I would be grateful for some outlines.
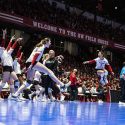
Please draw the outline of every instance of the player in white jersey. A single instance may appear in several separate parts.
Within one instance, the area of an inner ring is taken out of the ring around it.
[[[32,84],[32,81],[29,80],[30,77],[32,77],[33,80],[34,74],[35,72],[30,70],[28,70],[28,67],[31,65],[32,59],[34,55],[36,50],[37,50],[37,47],[35,47],[35,49],[32,52],[27,60],[26,60],[26,67],[23,69],[25,73],[28,75],[26,76],[27,80],[25,79],[25,82],[23,84],[21,84],[21,86],[18,91],[13,96],[15,98],[15,95],[17,95],[18,96],[19,94],[21,94],[24,89],[28,87],[31,87]],[[16,61],[17,62],[17,61]],[[28,81],[28,82],[27,82]]]
[[[10,76],[14,81],[15,88],[17,88],[19,83],[17,76],[13,70],[13,60],[11,55],[14,49],[19,41],[23,39],[18,38],[20,39],[17,39],[15,43],[13,45],[8,51],[4,49],[0,55],[1,60],[3,68],[3,79],[1,84],[0,85],[0,92],[6,83],[7,82],[10,80]],[[11,39],[11,42],[14,38],[13,36]]]
[[[7,32],[6,29],[5,30],[1,30],[3,31],[3,35],[2,40],[0,47],[0,58],[5,50],[5,41]],[[14,91],[14,87],[13,80],[11,79],[9,80],[10,84],[10,93],[13,93]],[[11,38],[9,43],[6,49],[8,51],[10,49],[12,41],[15,39],[15,36],[11,36],[13,37]],[[2,88],[2,86],[3,86],[5,85],[1,82],[3,81],[1,81],[0,86],[0,92]],[[12,84],[11,85],[11,83],[12,83]]]
[[[42,72],[48,74],[51,78],[52,80],[56,82],[56,83],[61,85],[62,87],[64,85],[55,75],[52,71],[45,66],[39,62],[43,54],[43,50],[46,48],[50,48],[49,47],[51,44],[50,38],[49,40],[48,38],[45,45],[41,43],[41,46],[40,44],[37,52],[36,52],[34,57],[32,61],[32,66],[34,70],[39,70],[37,71]]]
[[[15,59],[13,62],[13,66],[14,70],[17,75],[21,75],[21,71],[20,64],[18,60],[20,59],[16,58]]]
[[[104,56],[104,55],[103,51],[99,51],[98,54],[98,58],[88,61],[83,62],[83,64],[91,64],[96,63],[96,65],[95,69],[97,70],[97,74],[100,78],[100,82],[103,86],[104,85],[108,83],[107,77],[108,73],[108,70],[113,76],[114,74],[114,73],[108,61]]]
[[[51,78],[53,80],[58,84],[60,84],[62,86],[64,85],[55,75],[52,71],[45,66],[39,62],[42,56],[43,56],[43,51],[44,53],[45,48],[49,48],[51,44],[51,42],[49,38],[45,38],[39,43],[38,43],[33,51],[33,53],[29,56],[33,59],[31,59],[32,61],[30,67],[28,68],[27,77],[28,80],[27,80],[26,84],[23,84],[15,94],[13,97],[17,97],[21,91],[23,91],[25,88],[26,87],[30,85],[32,83],[34,75],[35,70],[39,71],[40,72],[47,73]],[[34,56],[31,56],[32,55]]]
[[[42,83],[41,75],[42,74],[38,71],[36,71],[34,77],[33,85],[35,86],[37,99],[40,101],[42,100],[42,98],[43,92],[46,90],[41,86],[40,85],[41,81]],[[38,96],[39,96],[39,97],[38,98]]]
[[[21,65],[21,61],[23,54],[23,52],[20,52],[20,48],[19,48],[16,58],[14,59],[13,66],[15,72],[18,77],[19,80],[22,86],[23,82],[22,77],[21,67],[20,63]],[[21,54],[18,54],[19,53]]]
[[[38,47],[35,47],[29,57],[26,61],[26,63],[30,63],[31,65],[31,63],[36,51],[37,51]],[[30,65],[29,64],[29,66],[30,66]],[[28,66],[27,67],[28,69]]]

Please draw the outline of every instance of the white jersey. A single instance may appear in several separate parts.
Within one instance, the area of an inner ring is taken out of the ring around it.
[[[1,56],[1,61],[3,66],[13,66],[13,60],[11,55],[5,50],[4,50],[3,54]]]
[[[41,73],[38,71],[36,71],[34,76],[34,80],[40,82],[41,80]]]
[[[96,62],[96,66],[95,69],[105,69],[105,65],[109,65],[108,60],[106,58],[100,59],[99,57],[93,60],[97,61]]]
[[[43,44],[43,46],[38,48],[36,53],[40,53],[36,60],[38,63],[43,55],[44,49],[45,51],[45,46]]]
[[[26,64],[28,62],[32,62],[34,56],[36,51],[37,51],[38,47],[35,47],[35,48],[30,55],[30,57],[26,60]]]
[[[16,74],[21,74],[21,70],[19,62],[15,59],[13,63],[13,67]]]

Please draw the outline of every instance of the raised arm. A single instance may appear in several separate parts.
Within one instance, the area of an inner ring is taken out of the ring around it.
[[[21,52],[20,56],[18,58],[19,63],[21,63],[21,61],[23,56],[23,52]]]
[[[106,64],[106,67],[105,68],[112,74],[110,75],[114,75],[114,73],[110,64]]]
[[[22,46],[20,46],[17,52],[17,53],[16,57],[19,58],[21,54],[21,52]]]
[[[12,53],[17,46],[18,42],[22,41],[22,38],[18,38],[14,43],[12,46],[8,51],[9,54],[13,54]]]
[[[11,48],[12,44],[12,42],[15,38],[15,34],[14,36],[12,36],[6,49],[7,51]]]

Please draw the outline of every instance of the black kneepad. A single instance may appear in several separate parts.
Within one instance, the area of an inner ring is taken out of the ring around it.
[[[33,85],[39,85],[39,82],[35,80],[34,79]]]
[[[31,80],[27,80],[28,85],[29,84],[32,84],[32,81]]]

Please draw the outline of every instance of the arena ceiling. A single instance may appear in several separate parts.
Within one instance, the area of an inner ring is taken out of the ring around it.
[[[93,13],[107,18],[110,19],[117,21],[121,23],[125,24],[125,0],[57,0],[55,1],[59,1],[67,4],[68,5],[79,8],[83,10],[83,12],[86,11],[92,12]]]

